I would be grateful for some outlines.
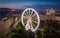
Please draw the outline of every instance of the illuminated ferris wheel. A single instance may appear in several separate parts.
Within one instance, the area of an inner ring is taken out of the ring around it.
[[[21,20],[23,25],[27,31],[30,30],[33,32],[36,31],[39,26],[40,22],[39,16],[37,12],[32,8],[28,8],[24,10],[22,14]]]

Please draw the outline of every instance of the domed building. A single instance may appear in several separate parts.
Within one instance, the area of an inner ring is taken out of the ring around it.
[[[46,15],[54,15],[56,13],[55,10],[56,9],[51,8],[46,10]]]
[[[51,8],[46,10],[46,14],[47,18],[52,19],[56,18],[55,17],[56,12],[55,9]]]

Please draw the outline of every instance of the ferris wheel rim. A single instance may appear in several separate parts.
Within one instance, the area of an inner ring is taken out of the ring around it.
[[[23,16],[25,12],[25,11],[29,9],[30,11],[30,9],[34,11],[36,13],[38,20],[37,26],[35,27],[36,28],[31,31],[37,31],[35,30],[39,27],[40,21],[38,13],[32,8],[28,8],[23,11],[21,19],[24,27],[25,27],[24,23],[23,22]]]

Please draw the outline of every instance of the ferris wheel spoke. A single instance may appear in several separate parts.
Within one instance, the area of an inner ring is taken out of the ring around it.
[[[34,23],[38,23],[39,22],[33,21]]]
[[[31,25],[31,30],[34,29],[33,25]]]
[[[33,23],[34,24],[32,24],[35,29],[36,25]]]
[[[33,28],[32,21],[30,24],[30,28],[32,31]]]
[[[38,23],[38,21],[34,20],[31,21],[34,23]]]
[[[24,24],[26,24],[28,20],[26,19],[23,20]]]
[[[32,10],[31,13],[31,17],[33,13],[33,12]]]
[[[25,26],[27,23],[28,22],[24,22]]]
[[[27,19],[27,16],[23,16],[23,19]]]
[[[37,14],[33,14],[33,16],[31,17],[33,17]]]
[[[23,18],[26,18],[26,16],[23,16]]]
[[[28,12],[29,13],[27,9],[26,14],[26,16],[28,16]]]
[[[29,16],[31,11],[31,10],[29,8],[28,13]]]
[[[26,12],[24,15],[25,16],[27,16]]]
[[[38,20],[36,17],[31,19],[33,20],[31,21],[35,21],[38,22]]]
[[[26,21],[25,19],[25,23],[28,23],[28,18]]]

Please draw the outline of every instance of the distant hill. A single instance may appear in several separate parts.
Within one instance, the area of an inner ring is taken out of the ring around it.
[[[0,8],[0,18],[4,18],[6,16],[10,14],[20,14],[24,11],[21,9],[16,9],[4,8]],[[14,10],[16,11],[13,11]]]
[[[0,8],[0,18],[6,17],[5,16],[9,13],[11,13],[8,11],[12,9],[9,8]]]
[[[0,8],[0,10],[4,10],[2,11],[8,10],[12,10],[9,8]]]

